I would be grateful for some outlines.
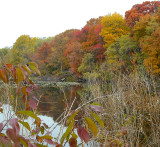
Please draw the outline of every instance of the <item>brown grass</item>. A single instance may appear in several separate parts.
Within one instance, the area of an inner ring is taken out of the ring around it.
[[[122,75],[113,79],[112,83],[108,83],[111,87],[109,91],[104,89],[107,88],[97,83],[95,84],[92,83],[90,87],[91,95],[90,97],[101,97],[103,98],[96,100],[103,105],[104,112],[101,116],[105,124],[105,129],[100,132],[104,135],[102,140],[101,138],[102,146],[134,146],[132,147],[139,146],[153,146],[157,147],[160,146],[160,90],[156,89],[158,86],[157,80],[156,83],[153,78],[141,77],[137,74],[133,75],[126,76]]]

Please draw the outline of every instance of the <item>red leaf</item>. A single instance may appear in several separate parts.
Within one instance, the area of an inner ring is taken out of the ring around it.
[[[47,126],[44,122],[43,124],[46,129],[49,128],[48,125]],[[48,133],[47,132],[47,134],[48,134]]]
[[[3,127],[3,123],[0,123],[0,133],[2,131]]]
[[[49,144],[52,144],[53,146],[54,142],[50,139],[45,139],[43,140]]]
[[[6,145],[11,146],[11,143],[11,142],[7,136],[0,136],[0,143],[1,143],[6,146],[8,146]],[[10,145],[9,145],[9,144],[10,144]]]
[[[31,99],[29,101],[29,106],[34,109],[37,109],[37,106],[35,102]]]
[[[26,90],[29,94],[33,89],[32,87],[27,86],[26,89]]]
[[[10,128],[8,128],[6,132],[7,135],[11,140],[15,142],[19,142],[19,140],[18,140],[14,130]]]
[[[9,120],[9,125],[11,125],[13,129],[15,134],[18,135],[20,130],[20,127],[18,123],[18,119],[16,118],[12,118],[14,119]]]
[[[11,73],[13,77],[14,82],[16,82],[16,68],[14,67],[11,68]]]
[[[38,86],[36,84],[32,84],[36,91],[38,88]]]
[[[16,94],[19,94],[21,86],[22,86],[22,82],[21,84],[20,82],[16,90]]]
[[[86,144],[89,140],[89,134],[88,133],[83,127],[79,126],[77,130],[77,132],[79,136],[81,139],[82,141],[83,139]]]
[[[99,112],[103,113],[103,110],[101,106],[97,105],[91,105],[90,107],[96,111]]]
[[[39,101],[36,97],[32,95],[32,98],[37,101]]]

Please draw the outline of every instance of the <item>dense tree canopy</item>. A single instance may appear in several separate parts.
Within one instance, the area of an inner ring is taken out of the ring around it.
[[[147,14],[152,14],[157,12],[158,10],[159,4],[160,6],[160,1],[155,1],[149,2],[151,1],[147,1],[145,2],[141,3],[143,4],[137,4],[133,6],[131,10],[125,12],[125,20],[127,24],[129,27],[133,27],[136,23],[136,21],[139,21],[140,17],[142,17]]]
[[[111,44],[117,40],[115,39],[117,39],[123,35],[127,34],[129,30],[129,29],[126,25],[122,15],[121,15],[117,13],[113,13],[115,14],[110,15],[112,14],[104,16],[101,20],[102,25],[102,29],[100,35],[102,36],[105,43],[104,47],[106,48]]]
[[[37,47],[37,38],[31,38],[27,35],[21,35],[16,41],[12,49],[11,50],[11,63],[16,64],[21,63],[25,63],[29,61],[30,61],[31,54],[32,55],[34,54]]]
[[[149,72],[153,72],[153,74],[160,74],[160,45],[159,41],[160,37],[160,24],[159,13],[152,15],[146,15],[145,17],[141,18],[139,22],[135,25],[134,30],[135,37],[139,42],[140,46],[142,49],[142,51],[145,55],[144,64],[147,68],[148,73]]]
[[[92,18],[86,22],[86,24],[79,30],[75,29],[67,30],[53,37],[43,38],[32,38],[27,35],[23,35],[18,38],[11,49],[0,49],[0,56],[4,62],[8,61],[12,63],[12,64],[25,63],[29,61],[35,61],[40,67],[40,69],[44,75],[46,74],[55,75],[73,73],[77,75],[84,75],[83,73],[87,72],[89,74],[94,72],[99,72],[94,69],[99,68],[105,65],[104,70],[113,69],[113,71],[129,73],[136,69],[137,70],[143,69],[143,72],[148,74],[151,72],[156,75],[160,75],[160,46],[159,42],[160,22],[160,11],[158,11],[160,3],[159,1],[151,1],[153,2],[146,1],[141,4],[137,4],[133,6],[130,10],[126,11],[124,20],[123,16],[117,13],[111,14],[97,18]],[[92,69],[90,65],[93,65]]]

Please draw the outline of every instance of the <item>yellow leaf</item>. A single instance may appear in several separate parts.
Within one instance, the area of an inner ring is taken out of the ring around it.
[[[97,136],[98,132],[98,129],[93,120],[87,117],[85,117],[85,120],[88,125],[89,128],[92,132],[94,136]]]
[[[38,65],[36,63],[32,62],[28,62],[27,64],[31,70],[32,70],[40,75],[41,75],[40,70],[39,72]]]
[[[20,66],[26,71],[27,71],[30,76],[31,74],[31,70],[25,65]]]
[[[16,71],[17,81],[18,79],[17,83],[20,82],[22,82],[24,80],[24,76],[22,70],[18,67],[17,69],[16,67]]]
[[[101,126],[103,129],[104,127],[104,123],[100,118],[99,116],[94,113],[92,113],[92,114],[97,121]]]
[[[14,99],[14,97],[15,96],[11,95],[11,99]]]

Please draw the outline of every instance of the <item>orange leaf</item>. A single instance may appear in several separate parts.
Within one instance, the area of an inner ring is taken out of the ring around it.
[[[22,91],[24,95],[28,95],[28,92],[26,91],[26,87],[24,87],[23,86]]]
[[[0,72],[0,77],[4,83],[8,83],[8,75],[6,70],[5,69],[1,69]]]
[[[73,137],[69,139],[69,143],[70,147],[77,147],[77,139]]]

